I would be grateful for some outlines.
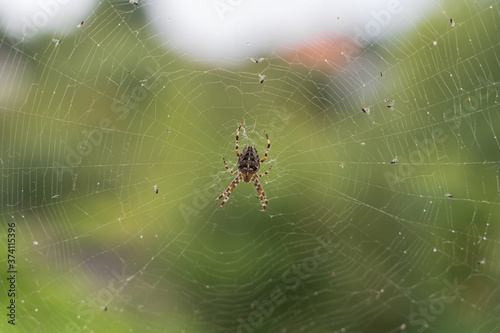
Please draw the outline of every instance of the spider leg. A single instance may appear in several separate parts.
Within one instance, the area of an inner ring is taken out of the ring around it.
[[[254,177],[254,179],[253,183],[255,188],[259,195],[260,201],[262,208],[261,212],[262,211],[265,211],[268,204],[267,198],[263,188],[258,179],[258,177]]]
[[[262,174],[257,176],[257,178],[259,178],[269,173],[272,167],[271,165],[270,167],[266,172]]]
[[[267,149],[264,156],[261,160],[260,163],[263,163],[266,159],[267,158],[270,147],[270,141],[268,135],[266,131],[263,132],[265,133],[267,140],[268,144]]]
[[[240,173],[237,177],[235,177],[228,187],[216,200],[220,200],[223,196],[224,198],[220,206],[223,210],[223,206],[229,199],[229,197],[231,193],[241,180],[242,178]]]
[[[239,146],[239,132],[243,123],[244,122],[241,122],[237,131],[236,138],[236,145],[235,149],[236,151],[236,155],[239,157],[240,154],[238,150]]]
[[[238,174],[238,172],[233,171],[228,167],[224,158],[222,158],[224,163],[225,168],[231,173],[234,174]]]

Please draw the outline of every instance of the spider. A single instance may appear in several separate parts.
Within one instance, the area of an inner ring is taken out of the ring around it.
[[[227,188],[216,200],[224,198],[220,206],[223,210],[223,206],[229,199],[230,194],[241,181],[245,183],[253,183],[256,190],[259,195],[260,203],[262,207],[261,211],[265,211],[268,204],[267,198],[263,188],[259,181],[259,178],[269,173],[272,167],[272,166],[264,173],[258,176],[258,172],[262,163],[266,160],[270,147],[270,141],[267,133],[265,130],[264,132],[266,136],[268,144],[264,157],[260,160],[256,149],[252,146],[246,146],[240,155],[238,150],[239,146],[238,142],[239,136],[239,132],[243,123],[241,121],[236,134],[236,145],[235,150],[238,157],[237,165],[238,171],[233,171],[229,169],[224,158],[222,157],[225,168],[230,172],[237,175]]]

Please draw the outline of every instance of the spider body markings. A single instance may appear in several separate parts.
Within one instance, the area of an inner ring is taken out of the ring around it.
[[[245,183],[252,183],[259,195],[260,203],[262,207],[261,211],[265,211],[268,204],[267,198],[263,188],[259,181],[259,178],[269,173],[272,167],[272,165],[265,173],[258,175],[261,165],[267,158],[270,147],[270,141],[266,131],[264,131],[268,142],[267,149],[263,158],[260,159],[256,148],[252,146],[248,146],[243,149],[242,153],[238,152],[239,144],[239,132],[243,123],[242,121],[237,129],[235,151],[238,158],[237,165],[238,171],[233,171],[228,167],[224,158],[222,158],[226,169],[233,174],[237,175],[227,188],[216,200],[224,198],[220,206],[223,210],[223,205],[228,201],[231,193],[238,184],[243,181]]]

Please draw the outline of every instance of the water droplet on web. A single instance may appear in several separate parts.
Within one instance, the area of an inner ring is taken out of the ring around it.
[[[38,245],[38,242],[36,241],[33,242],[34,245]]]
[[[435,249],[434,247],[433,252],[437,252],[438,251],[436,247]]]
[[[434,41],[433,44],[436,45],[437,45],[437,41]]]

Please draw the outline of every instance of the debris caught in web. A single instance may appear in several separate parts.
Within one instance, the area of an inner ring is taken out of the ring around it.
[[[395,164],[395,163],[399,162],[399,161],[397,157],[398,156],[396,156],[392,159],[391,164]]]
[[[265,79],[265,75],[259,74],[259,82],[262,84],[263,83]]]
[[[364,113],[365,113],[369,115],[370,113],[370,108],[363,108],[360,110]]]
[[[81,21],[80,24],[77,25],[77,28],[79,28],[84,25],[84,21]]]
[[[57,47],[60,43],[61,45],[62,40],[56,39],[52,39],[52,43],[53,41],[55,43],[55,47]]]

